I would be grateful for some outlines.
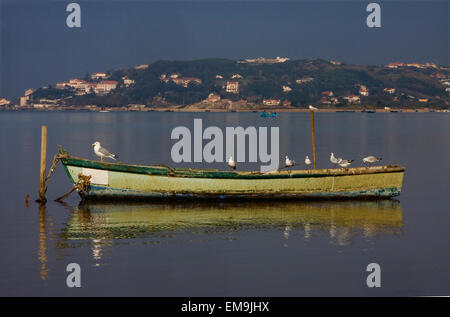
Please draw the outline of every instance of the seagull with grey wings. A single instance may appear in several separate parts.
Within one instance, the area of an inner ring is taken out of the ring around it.
[[[110,158],[114,160],[117,160],[115,159],[119,156],[110,152],[105,148],[102,147],[100,143],[100,142],[97,141],[92,144],[93,148],[94,146],[94,151],[96,155],[100,157],[101,162],[103,162],[103,158]]]
[[[338,163],[339,165],[340,160],[341,160],[343,159],[339,159],[335,157],[333,151],[330,155],[330,161],[334,166],[335,168]]]
[[[362,159],[364,164],[366,164],[366,163],[370,165],[371,164],[378,162],[382,160],[382,158],[378,158],[374,156],[368,156]]]
[[[355,160],[347,160],[339,159],[338,158],[339,162],[338,164],[342,167],[346,168],[346,167],[350,166],[350,164]]]
[[[306,155],[305,160],[305,164],[309,167],[312,163],[308,155],[307,157]]]
[[[285,161],[285,167],[291,167],[295,165],[295,161],[290,159],[289,158],[286,154]]]
[[[231,169],[235,170],[236,168],[236,164],[231,155],[230,157],[227,163],[228,163],[228,165]]]

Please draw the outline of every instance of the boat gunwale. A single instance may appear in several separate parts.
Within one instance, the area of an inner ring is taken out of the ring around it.
[[[279,170],[265,173],[256,171],[223,171],[215,169],[174,168],[164,165],[143,165],[108,162],[102,162],[71,156],[69,156],[61,159],[65,168],[72,166],[128,173],[185,178],[203,178],[226,179],[272,179],[295,178],[329,177],[342,176],[367,175],[385,173],[397,173],[406,171],[404,167],[397,165],[389,165],[365,167],[341,168],[332,169],[286,170]]]

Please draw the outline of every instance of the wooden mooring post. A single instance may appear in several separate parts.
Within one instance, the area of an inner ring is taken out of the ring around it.
[[[314,112],[315,111],[311,110],[311,122],[312,140],[312,145],[313,163],[313,169],[316,169],[316,160],[315,143],[315,136],[314,119]]]
[[[39,197],[38,202],[45,203],[46,201],[45,195],[46,171],[46,160],[47,138],[47,127],[46,125],[42,125],[41,130],[41,144],[40,171],[40,178]]]

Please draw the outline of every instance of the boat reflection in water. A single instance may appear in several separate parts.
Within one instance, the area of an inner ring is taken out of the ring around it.
[[[199,234],[228,233],[242,230],[279,229],[284,238],[288,239],[294,229],[301,233],[305,239],[311,238],[314,232],[329,235],[331,243],[345,245],[351,242],[351,238],[357,236],[368,238],[381,234],[396,235],[401,234],[403,225],[401,205],[399,201],[393,200],[377,201],[306,202],[281,202],[267,203],[241,202],[211,203],[213,202],[174,204],[155,203],[137,204],[103,203],[88,202],[79,205],[74,211],[63,233],[64,240],[68,243],[72,240],[91,240],[94,259],[101,259],[102,248],[115,244],[115,239],[155,239],[159,242],[175,237],[179,234]]]

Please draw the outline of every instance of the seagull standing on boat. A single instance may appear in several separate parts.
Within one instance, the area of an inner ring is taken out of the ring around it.
[[[382,158],[378,158],[374,156],[368,156],[362,159],[364,163],[372,164],[378,162],[382,160]]]
[[[339,159],[334,156],[334,153],[331,153],[330,157],[330,161],[336,168],[337,163],[338,165],[341,160],[342,162],[342,159]]]
[[[231,155],[228,161],[228,166],[234,170],[236,169],[236,164],[233,159]]]
[[[311,105],[309,105],[309,110],[314,111],[319,110],[319,109]]]
[[[295,165],[295,161],[288,158],[290,157],[286,156],[285,159],[285,166],[287,167],[291,167]]]
[[[305,164],[309,167],[311,164],[312,163],[310,159],[309,160],[309,156],[306,156],[305,159]]]
[[[106,149],[101,146],[100,142],[97,141],[93,143],[92,146],[94,146],[94,151],[96,155],[100,157],[102,163],[104,157],[109,158],[116,160],[117,157],[118,159],[118,155],[111,153]]]
[[[350,164],[355,160],[343,160],[341,158],[338,164],[342,167],[346,168],[346,167],[350,166]]]

